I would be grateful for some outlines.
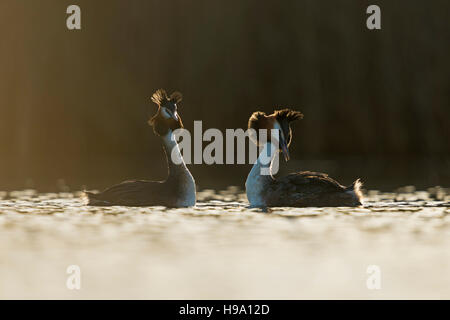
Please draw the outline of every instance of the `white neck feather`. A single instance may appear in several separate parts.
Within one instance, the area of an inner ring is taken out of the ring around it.
[[[180,150],[174,134],[172,130],[169,130],[167,134],[161,137],[166,147],[166,149],[168,160],[177,165],[181,165],[185,166],[185,163]]]
[[[174,134],[172,130],[170,130],[165,136],[161,136],[165,147],[167,159],[169,166],[169,176],[168,180],[174,181],[174,183],[181,184],[181,192],[179,195],[178,206],[183,207],[194,206],[196,202],[196,187],[194,178],[186,166]]]
[[[265,201],[263,196],[263,192],[265,187],[267,183],[273,180],[271,166],[272,168],[272,162],[274,158],[278,154],[277,149],[272,143],[269,142],[264,145],[264,147],[257,160],[253,166],[248,176],[245,184],[246,188],[246,192],[248,200],[251,206],[260,207],[265,205]]]

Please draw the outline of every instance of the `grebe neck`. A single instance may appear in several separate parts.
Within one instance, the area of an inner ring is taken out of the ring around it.
[[[249,201],[251,206],[260,207],[265,205],[264,197],[263,192],[268,184],[274,181],[272,174],[272,166],[274,157],[278,155],[277,149],[270,141],[264,145],[263,149],[255,163],[252,168],[248,176],[245,184],[246,188],[247,197]]]
[[[166,183],[173,185],[174,190],[177,190],[178,195],[177,205],[180,207],[185,207],[194,206],[196,202],[196,187],[194,178],[188,169],[186,165],[177,142],[172,130],[170,130],[166,135],[161,137],[163,141],[164,149],[168,165],[169,174]]]
[[[188,171],[187,167],[183,158],[174,134],[172,130],[169,130],[167,134],[163,136],[161,136],[163,143],[165,153],[169,169],[169,177],[173,174]]]

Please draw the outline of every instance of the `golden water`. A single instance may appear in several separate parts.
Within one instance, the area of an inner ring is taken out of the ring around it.
[[[450,197],[445,189],[435,189],[430,192],[418,192],[406,189],[398,193],[381,193],[370,190],[365,196],[365,206],[358,208],[277,208],[265,213],[255,209],[248,209],[245,195],[234,187],[224,191],[205,190],[198,193],[199,203],[195,208],[184,209],[111,207],[85,207],[78,193],[40,194],[33,191],[20,191],[0,194],[0,260],[0,298],[48,298],[69,299],[73,298],[176,299],[242,299],[355,298],[369,299],[394,298],[450,298]],[[69,290],[66,286],[68,265],[78,265],[81,269],[81,290]],[[369,276],[366,272],[368,265],[378,265],[381,271],[381,290],[369,290],[365,284]]]

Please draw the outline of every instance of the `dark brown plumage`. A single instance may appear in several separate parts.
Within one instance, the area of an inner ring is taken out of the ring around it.
[[[110,187],[99,193],[85,192],[88,199],[88,205],[97,206],[113,206],[117,205],[124,206],[155,206],[178,207],[177,203],[179,195],[183,190],[182,186],[183,182],[181,179],[170,179],[163,181],[129,180]]]
[[[348,187],[343,186],[326,174],[314,172],[305,171],[290,174],[281,178],[273,180],[271,184],[270,182],[266,190],[267,207],[285,206],[294,207],[325,207],[348,206],[357,206],[361,205],[360,199],[362,196],[360,189],[362,184],[358,178],[353,184]]]

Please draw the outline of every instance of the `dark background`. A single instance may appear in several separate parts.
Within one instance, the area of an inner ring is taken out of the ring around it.
[[[250,114],[257,109],[270,112],[277,106],[294,108],[306,114],[304,120],[295,124],[290,163],[282,165],[284,171],[305,169],[324,171],[346,184],[361,176],[368,188],[390,189],[409,184],[422,188],[437,185],[450,186],[449,121],[450,117],[449,84],[449,0],[432,0],[360,1],[356,0],[230,1],[198,0],[123,1],[1,0],[0,9],[0,190],[32,187],[42,190],[56,190],[67,184],[71,189],[101,188],[128,178],[163,179],[166,174],[161,144],[145,121],[156,110],[149,98],[156,89],[179,90],[185,95],[179,110],[187,129],[193,129],[193,120],[203,120],[203,128],[245,128]],[[220,188],[230,184],[243,186],[251,165],[190,165],[200,188]],[[78,3],[82,12],[82,31],[69,31],[66,27],[66,7]],[[382,30],[371,31],[366,28],[366,9],[369,4],[378,4],[382,11]]]

